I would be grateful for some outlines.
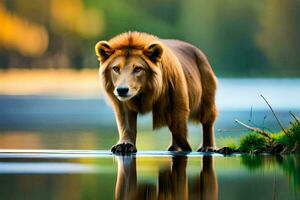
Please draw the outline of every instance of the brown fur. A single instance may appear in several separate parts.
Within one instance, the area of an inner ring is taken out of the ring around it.
[[[108,41],[101,41],[96,44],[96,53],[100,62],[100,73],[103,89],[109,98],[114,109],[120,138],[118,144],[112,150],[115,152],[130,152],[135,151],[136,135],[136,119],[138,113],[146,113],[152,111],[153,117],[153,127],[158,128],[167,125],[172,133],[172,144],[168,150],[179,150],[190,151],[191,149],[187,141],[187,124],[189,119],[195,122],[200,122],[203,127],[203,139],[202,150],[214,147],[214,138],[213,127],[217,114],[215,103],[216,82],[216,78],[206,57],[199,49],[185,42],[176,40],[165,40],[149,34],[136,32],[127,32],[113,38]],[[126,84],[134,95],[128,100],[120,101],[114,93],[116,87],[121,84]],[[142,72],[138,75],[132,75],[135,66],[142,65]],[[116,75],[112,70],[112,63],[117,63],[119,67]],[[123,146],[127,143],[127,147]]]

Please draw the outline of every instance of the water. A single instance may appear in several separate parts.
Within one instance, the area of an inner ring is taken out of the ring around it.
[[[59,150],[47,151],[26,151],[9,151],[0,153],[0,187],[1,199],[208,199],[263,199],[299,199],[300,191],[300,173],[299,163],[300,159],[298,155],[278,157],[265,155],[260,156],[234,155],[227,158],[217,154],[210,154],[192,153],[188,155],[181,155],[162,152],[140,152],[135,156],[114,156],[108,151],[63,151]]]
[[[113,113],[111,109],[103,99],[72,99],[38,96],[0,96],[0,141],[0,148],[21,149],[101,149],[108,150],[118,139],[118,135]],[[241,109],[232,109],[230,110],[219,108],[219,116],[215,126],[216,141],[218,146],[223,146],[225,138],[232,138],[236,140],[249,131],[234,122],[234,120],[238,119],[251,125],[275,132],[281,130],[268,107],[264,109],[257,109],[254,105],[251,113],[251,104],[249,108]],[[139,116],[138,123],[138,129],[137,146],[139,150],[165,150],[169,144],[170,138],[170,133],[166,128],[155,131],[152,130],[152,122],[150,114],[145,116]],[[201,126],[190,124],[189,129],[189,136],[192,147],[196,149],[201,141]],[[284,126],[287,127],[292,119],[288,111],[291,110],[299,116],[300,107],[295,109],[276,109],[276,113]]]
[[[157,199],[300,199],[300,164],[299,155],[274,156],[266,155],[258,156],[236,155],[227,157],[217,154],[203,154],[195,152],[187,155],[181,154],[171,154],[165,151],[170,141],[170,133],[166,128],[156,131],[152,131],[151,115],[141,116],[138,121],[138,135],[137,142],[138,154],[134,156],[113,156],[108,149],[119,139],[112,111],[105,101],[95,96],[71,97],[39,95],[11,96],[1,95],[0,103],[0,199],[112,199],[116,198],[125,199]],[[291,118],[288,112],[292,110],[296,115],[300,115],[299,93],[300,83],[299,79],[220,79],[217,100],[219,115],[215,128],[216,141],[219,147],[224,146],[228,140],[238,141],[248,131],[235,123],[233,119],[238,119],[249,124],[271,131],[279,131],[280,129],[269,109],[258,94],[263,94],[269,101],[284,126],[288,126]],[[201,142],[201,127],[190,124],[189,129],[189,140],[193,149],[196,150]]]

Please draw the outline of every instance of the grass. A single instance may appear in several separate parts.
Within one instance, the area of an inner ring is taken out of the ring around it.
[[[297,143],[299,146],[300,142],[300,123],[296,122],[294,122],[288,130],[288,135],[289,141],[288,139],[287,144],[291,146],[296,144],[294,143]]]
[[[252,153],[256,151],[265,151],[268,145],[267,139],[266,138],[262,136],[257,133],[253,132],[249,133],[251,134],[246,135],[241,138],[240,143],[239,150],[243,152],[247,152]]]
[[[238,150],[242,152],[253,153],[258,151],[259,152],[265,152],[273,147],[278,144],[284,145],[284,147],[290,151],[287,152],[299,152],[300,136],[300,124],[298,121],[294,121],[289,128],[285,130],[285,132],[281,131],[278,133],[274,133],[270,134],[270,138],[265,137],[253,131],[246,135],[241,138],[240,143],[238,147],[234,146],[233,147]],[[229,143],[228,147],[233,148],[230,145]]]
[[[278,143],[285,145],[290,148],[293,148],[297,143],[299,146],[300,142],[300,125],[298,122],[294,122],[290,125],[292,126],[288,129],[287,130],[287,134],[286,134],[282,131],[276,134],[272,134],[271,136],[274,140],[277,144]]]
[[[228,147],[235,150],[239,150],[238,149],[237,139],[236,138],[228,137],[224,137],[219,139],[218,140],[219,146],[223,146]]]
[[[296,153],[294,152],[300,153],[300,121],[295,114],[290,111],[289,113],[294,120],[294,122],[290,122],[291,126],[287,129],[284,128],[281,123],[273,109],[269,103],[263,95],[260,95],[269,107],[282,130],[278,133],[269,133],[259,128],[250,126],[236,119],[235,122],[251,130],[250,134],[247,135],[241,138],[240,146],[238,147],[238,151],[250,153],[262,152],[266,152],[274,154],[289,153]]]

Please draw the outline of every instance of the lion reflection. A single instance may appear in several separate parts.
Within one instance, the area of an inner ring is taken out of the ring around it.
[[[118,172],[115,190],[115,199],[126,199],[130,200],[141,199],[177,199],[179,200],[190,199],[214,200],[218,199],[218,186],[214,166],[213,157],[209,156],[204,156],[202,160],[202,169],[199,175],[195,177],[190,177],[190,181],[188,181],[188,177],[186,171],[188,157],[182,156],[172,157],[171,167],[160,169],[157,184],[158,185],[150,184],[137,183],[136,158],[134,157],[124,157],[120,156],[118,159]]]

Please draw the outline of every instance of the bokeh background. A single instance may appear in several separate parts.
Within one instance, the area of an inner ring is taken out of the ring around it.
[[[296,0],[254,0],[250,1],[228,0],[222,1],[214,0],[208,1],[200,0],[154,0],[150,1],[130,0],[126,1],[120,0],[101,0],[97,1],[91,0],[0,0],[0,65],[1,69],[14,68],[70,68],[74,69],[97,68],[98,64],[95,59],[93,47],[98,40],[108,39],[115,35],[125,31],[134,30],[152,33],[162,38],[176,38],[190,42],[201,48],[208,56],[218,76],[264,77],[269,76],[283,77],[300,75],[299,67],[300,63],[300,27],[299,23],[300,13],[300,2]]]
[[[151,33],[163,38],[174,38],[184,40],[197,46],[205,52],[219,80],[217,99],[219,117],[215,128],[218,146],[222,146],[229,142],[234,142],[247,132],[233,122],[235,118],[266,130],[276,131],[280,130],[268,107],[259,95],[263,94],[274,108],[286,128],[291,120],[289,113],[290,110],[299,116],[300,82],[300,23],[300,0],[253,0],[249,1],[233,0],[184,0],[112,0],[0,0],[0,148],[63,149],[109,149],[118,139],[113,112],[102,97],[97,70],[99,65],[93,49],[97,41],[110,38],[125,31],[141,31]],[[170,135],[168,129],[162,129],[157,133],[152,131],[151,115],[139,119],[138,149],[147,150],[165,150],[169,143]],[[194,149],[201,143],[200,127],[191,125],[189,129],[191,142]]]

